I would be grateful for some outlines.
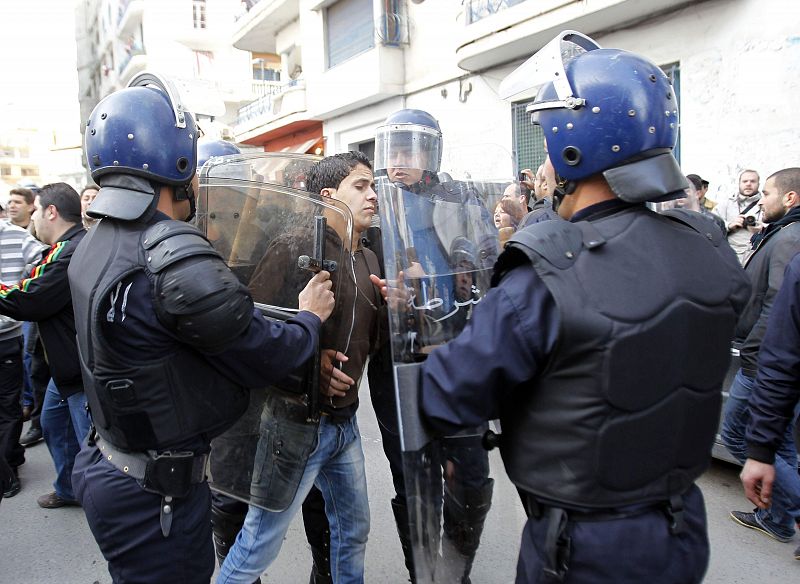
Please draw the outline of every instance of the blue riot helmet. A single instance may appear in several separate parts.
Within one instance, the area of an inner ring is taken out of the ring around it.
[[[38,194],[41,189],[34,181],[28,180],[23,179],[23,180],[18,181],[16,186],[22,188],[28,189],[34,193],[34,195]]]
[[[437,120],[427,112],[415,109],[403,109],[389,115],[383,125],[377,128],[376,136],[374,169],[376,173],[390,169],[416,169],[435,175],[439,170],[442,154],[442,134]]]
[[[550,159],[558,175],[566,184],[568,194],[577,182],[601,172],[617,196],[629,202],[664,200],[682,196],[686,181],[672,153],[678,134],[678,109],[676,97],[669,79],[657,65],[638,55],[619,49],[603,49],[591,39],[575,31],[565,31],[508,76],[500,86],[500,95],[508,100],[530,97],[530,89],[540,87],[534,102],[527,107],[533,122],[542,127]]]
[[[241,150],[233,143],[223,140],[199,140],[197,147],[197,168],[198,170],[212,157],[237,154],[241,154]]]
[[[85,151],[92,178],[101,188],[88,214],[96,218],[109,217],[125,220],[136,220],[156,205],[159,185],[173,186],[177,200],[195,200],[190,185],[196,169],[197,155],[197,129],[192,115],[185,110],[173,85],[162,76],[143,72],[132,79],[129,86],[106,97],[92,110],[85,132]]]
[[[450,262],[452,267],[455,271],[462,270],[476,270],[477,245],[464,236],[456,236],[450,245]]]

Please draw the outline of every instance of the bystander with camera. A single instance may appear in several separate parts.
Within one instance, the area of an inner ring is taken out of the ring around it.
[[[728,242],[737,254],[741,263],[745,261],[747,253],[751,248],[750,243],[751,237],[763,227],[760,208],[758,204],[761,197],[759,189],[760,179],[759,174],[754,170],[747,169],[741,172],[738,181],[738,192],[728,197],[722,197],[713,211],[722,218],[726,225]]]

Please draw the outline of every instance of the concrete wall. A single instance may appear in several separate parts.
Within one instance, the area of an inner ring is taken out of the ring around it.
[[[744,168],[756,168],[763,178],[779,169],[800,164],[796,145],[800,131],[800,31],[800,3],[795,0],[720,0],[701,4],[626,30],[598,38],[601,45],[619,47],[642,53],[661,65],[680,62],[681,90],[681,164],[687,173],[697,173],[710,182],[709,196],[714,199],[718,193],[728,194],[736,190],[738,174]]]

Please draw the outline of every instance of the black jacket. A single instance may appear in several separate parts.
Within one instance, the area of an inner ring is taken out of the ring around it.
[[[748,457],[770,464],[774,462],[775,454],[784,442],[786,429],[793,419],[796,406],[800,400],[800,302],[800,253],[787,266],[782,286],[776,297],[759,355],[756,383],[750,398],[751,421],[748,425],[746,437]],[[800,428],[795,426],[795,439],[800,449]]]
[[[773,301],[783,281],[785,268],[794,255],[800,251],[800,207],[795,207],[780,220],[766,227],[755,250],[745,263],[745,270],[751,280],[752,290],[750,299],[737,325],[734,341],[740,349],[742,370],[745,375],[752,378],[756,376],[758,354],[766,329]]]
[[[41,338],[53,379],[62,398],[84,391],[81,375],[77,348],[74,316],[67,270],[75,249],[87,232],[81,224],[76,224],[63,235],[60,240],[43,252],[41,261],[34,267],[29,277],[12,286],[0,285],[0,313],[21,321],[32,321],[38,323]]]
[[[328,227],[326,258],[340,261],[339,268],[331,274],[336,303],[334,311],[321,328],[321,349],[337,349],[347,354],[349,360],[342,365],[342,370],[357,382],[352,389],[357,390],[369,354],[377,347],[379,332],[379,319],[386,319],[385,306],[377,290],[369,280],[369,274],[380,270],[377,258],[371,249],[360,247],[352,254],[347,250],[342,253],[343,243],[334,230]],[[304,288],[309,278],[308,272],[297,270],[286,274],[286,266],[296,265],[296,259],[304,249],[313,249],[312,236],[299,231],[290,233],[273,241],[255,271],[248,285],[255,301],[287,308],[296,308],[298,292]],[[358,391],[350,391],[345,396],[335,397],[327,404],[322,404],[323,411],[345,417],[354,415],[358,405]]]

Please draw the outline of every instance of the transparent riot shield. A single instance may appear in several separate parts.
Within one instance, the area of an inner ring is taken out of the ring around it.
[[[250,390],[250,406],[245,415],[223,434],[213,440],[208,469],[209,483],[214,490],[234,498],[271,510],[283,510],[293,499],[291,470],[284,472],[280,466],[286,458],[295,459],[307,454],[300,438],[282,444],[283,438],[270,431],[275,407],[291,412],[292,420],[307,424],[312,429],[304,436],[315,436],[323,390],[320,372],[320,355],[332,351],[346,351],[355,298],[352,288],[354,284],[345,265],[352,236],[352,216],[349,209],[338,201],[313,195],[298,188],[303,185],[306,171],[318,158],[260,153],[212,158],[200,170],[197,223],[242,283],[248,287],[257,306],[268,320],[286,321],[298,312],[298,296],[315,272],[324,269],[331,273],[336,304],[334,311],[323,327],[316,356],[297,370],[280,372],[282,377],[268,387]],[[281,489],[276,488],[276,480],[287,480]]]
[[[493,266],[501,249],[493,211],[508,187],[514,183],[510,158],[500,155],[493,169],[495,175],[480,179],[478,171],[460,180],[440,173],[439,180],[419,191],[382,177],[377,182],[386,277],[389,287],[390,334],[407,501],[416,582],[513,582],[521,530],[526,518],[514,486],[506,478],[498,451],[486,451],[482,439],[490,427],[499,432],[495,422],[468,429],[453,436],[435,437],[427,432],[418,408],[419,372],[430,352],[458,336],[489,289]],[[484,160],[490,156],[487,148],[482,153]]]

